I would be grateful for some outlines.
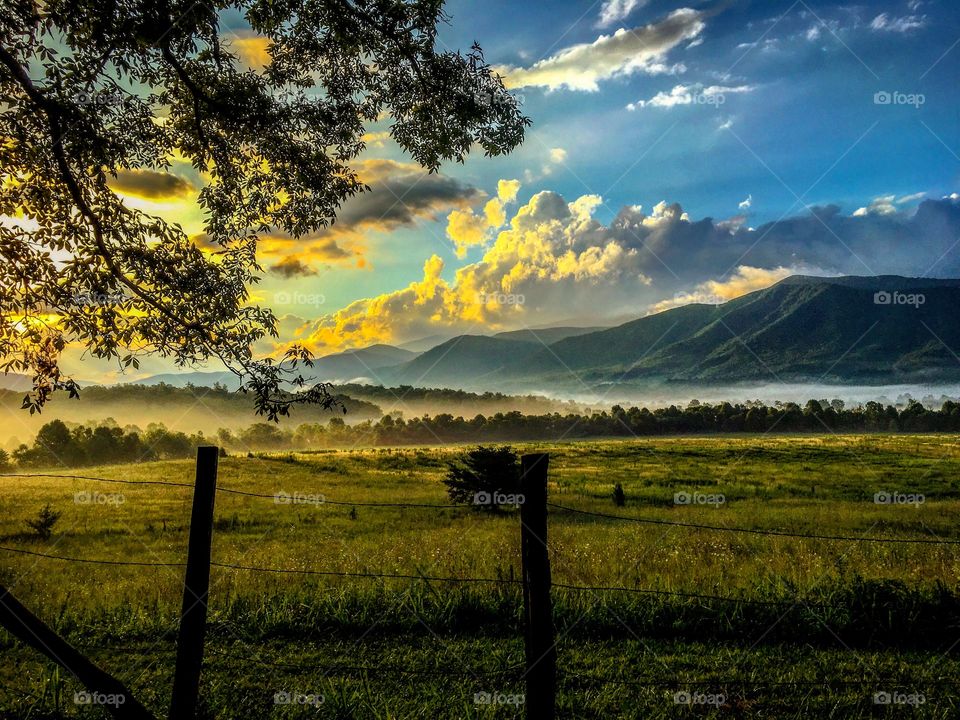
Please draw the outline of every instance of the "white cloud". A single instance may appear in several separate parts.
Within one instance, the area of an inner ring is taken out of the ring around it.
[[[682,7],[655,23],[632,29],[619,29],[612,35],[602,35],[592,43],[583,43],[566,48],[528,68],[496,67],[497,72],[505,76],[505,84],[511,88],[538,86],[554,90],[564,88],[577,91],[598,91],[600,81],[639,73],[654,74],[680,73],[687,69],[681,64],[666,64],[666,58],[669,52],[682,42],[695,39],[705,29],[702,12]]]
[[[739,203],[738,207],[742,210],[747,210],[752,207],[753,201],[752,194],[749,194],[747,198],[743,201]]]
[[[727,94],[742,94],[752,92],[756,86],[743,85],[739,86],[704,86],[699,84],[689,85],[678,84],[668,92],[660,92],[648,100],[641,100],[627,105],[627,109],[632,111],[644,107],[670,108],[678,106],[697,104],[719,106],[725,104]]]
[[[316,320],[303,339],[315,350],[409,340],[427,335],[488,332],[538,323],[557,324],[576,319],[597,323],[691,302],[727,300],[768,285],[794,273],[826,275],[849,274],[921,275],[933,265],[939,275],[960,275],[960,254],[951,252],[960,233],[960,196],[927,202],[917,211],[896,205],[896,196],[882,196],[855,217],[841,213],[837,206],[814,207],[807,213],[750,229],[741,215],[724,221],[692,220],[678,203],[659,202],[648,215],[637,205],[626,205],[609,224],[593,216],[602,199],[590,194],[568,202],[555,192],[544,191],[510,212],[499,230],[487,231],[482,256],[445,273],[443,260],[435,255],[426,261],[422,276],[398,290],[361,300]],[[524,296],[523,304],[503,304],[492,298],[502,295]],[[477,211],[477,223],[487,220]]]
[[[925,199],[928,193],[924,192],[920,192],[900,197],[896,201],[897,204],[906,204]]]
[[[789,268],[781,266],[771,269],[767,269],[741,265],[727,280],[710,280],[699,284],[691,291],[677,293],[673,298],[663,300],[651,306],[647,312],[653,314],[677,307],[692,304],[720,304],[758,290],[764,289],[792,275],[803,273],[811,274],[810,270],[805,268]]]
[[[870,215],[891,215],[897,212],[896,208],[894,204],[896,197],[895,195],[888,195],[878,197],[871,201],[868,206],[857,209],[853,215],[856,217],[864,217]]]
[[[875,31],[879,31],[905,33],[925,27],[927,23],[926,16],[922,16],[912,15],[894,18],[885,13],[882,13],[873,19],[870,25],[871,29]]]
[[[608,27],[626,18],[635,10],[647,4],[648,0],[605,0],[600,13],[600,18],[598,22],[598,26],[603,27]]]

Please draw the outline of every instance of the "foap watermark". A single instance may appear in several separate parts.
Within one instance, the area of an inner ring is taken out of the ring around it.
[[[96,491],[82,491],[74,493],[74,503],[80,505],[109,505],[118,506],[125,503],[125,495],[118,493],[104,493]]]
[[[326,300],[324,294],[281,291],[274,294],[273,301],[273,305],[290,305],[313,306],[319,306],[325,304]]]
[[[883,90],[875,93],[874,98],[874,105],[891,106],[911,106],[918,109],[925,104],[926,100],[925,95],[918,93],[906,93],[898,91],[887,91]]]
[[[478,302],[483,305],[495,304],[513,306],[521,306],[525,304],[525,296],[521,294],[498,292],[492,293],[478,293]]]
[[[77,306],[108,307],[118,305],[127,299],[122,292],[116,292],[87,292],[74,294],[72,298],[72,303]]]
[[[675,704],[692,706],[697,705],[709,706],[718,708],[726,703],[726,695],[719,693],[710,693],[694,691],[678,691],[673,696],[673,700]]]
[[[304,493],[296,492],[290,493],[282,490],[274,494],[274,503],[281,505],[322,505],[325,501],[325,495],[316,493]]]
[[[880,691],[873,694],[873,703],[876,705],[891,705],[917,707],[926,703],[926,698],[924,694],[920,693],[892,692],[884,691]]]
[[[101,108],[109,106],[117,106],[122,104],[124,98],[123,94],[115,91],[101,90],[92,90],[90,91],[82,91],[74,93],[72,97],[77,104]]]
[[[525,701],[525,694],[512,694],[500,692],[491,692],[481,691],[474,694],[474,705],[504,705],[518,707],[524,705]]]
[[[523,106],[525,98],[522,94],[499,91],[495,91],[494,89],[481,87],[476,89],[473,94],[474,99],[478,105],[489,108],[502,107],[509,107],[518,108]]]
[[[126,696],[120,693],[112,694],[98,692],[80,691],[74,693],[74,704],[79,705],[94,705],[118,707],[126,702]]]
[[[284,691],[280,691],[274,694],[273,699],[275,705],[295,705],[317,707],[321,706],[325,701],[325,695],[318,693],[307,693]]]
[[[710,505],[716,507],[726,503],[725,495],[718,493],[683,492],[674,493],[674,505]]]
[[[909,306],[918,308],[925,304],[926,300],[925,295],[920,293],[905,293],[897,291],[879,291],[874,294],[874,304],[885,306]]]
[[[686,98],[689,98],[689,104],[700,106],[706,106],[718,108],[722,106],[726,103],[726,95],[720,90],[710,88],[706,88],[687,94]]]
[[[911,505],[918,507],[926,502],[925,495],[918,493],[909,493],[889,492],[883,491],[874,494],[874,503],[878,505]]]
[[[473,495],[473,504],[481,506],[505,506],[518,507],[525,503],[525,496],[520,493],[506,493],[498,491],[491,492],[479,491]]]

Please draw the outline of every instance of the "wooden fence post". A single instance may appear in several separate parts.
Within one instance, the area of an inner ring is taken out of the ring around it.
[[[520,511],[521,521],[521,550],[523,573],[523,593],[525,628],[525,677],[526,681],[525,714],[527,720],[552,720],[555,716],[556,672],[557,655],[555,646],[551,599],[550,595],[551,577],[547,541],[547,483],[549,454],[524,454],[521,459],[521,491],[525,497]]]
[[[209,585],[213,521],[219,450],[213,446],[200,446],[197,452],[196,477],[192,510],[180,627],[178,636],[175,674],[169,718],[173,720],[193,720],[196,715],[203,654]]]
[[[27,609],[4,587],[0,584],[0,625],[21,642],[40,652],[72,675],[89,691],[86,699],[79,700],[74,695],[74,702],[93,702],[118,720],[154,720],[153,716],[130,692],[124,684],[95,665],[69,643],[52,630],[39,618]]]

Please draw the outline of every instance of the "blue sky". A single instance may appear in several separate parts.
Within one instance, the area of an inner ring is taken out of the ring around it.
[[[592,43],[603,33],[655,23],[681,6],[702,10],[706,16],[697,47],[682,43],[665,55],[669,63],[686,65],[686,72],[671,74],[630,73],[600,81],[597,92],[520,88],[525,110],[536,121],[525,148],[512,158],[468,166],[467,173],[479,182],[522,172],[543,147],[563,146],[569,153],[564,167],[543,184],[567,197],[589,191],[602,194],[609,208],[676,200],[696,216],[726,217],[737,212],[737,204],[752,194],[755,223],[777,219],[826,172],[805,201],[809,204],[837,203],[855,210],[877,195],[925,192],[940,196],[956,190],[960,170],[960,111],[956,100],[960,50],[947,51],[960,39],[960,11],[948,1],[856,3],[782,1],[687,4],[651,1],[605,29],[596,26],[603,3],[454,2],[447,5],[454,19],[441,38],[449,47],[462,47],[480,39],[491,63],[525,67],[577,43]],[[679,86],[752,86],[753,91],[725,95],[723,104],[627,110],[627,105]],[[874,94],[883,91],[925,95],[922,107],[875,105]],[[732,120],[730,130],[718,128]]]
[[[474,156],[427,178],[389,138],[389,120],[369,129],[368,147],[358,166],[373,192],[344,206],[334,230],[313,238],[264,242],[260,256],[268,270],[256,298],[281,318],[282,342],[260,350],[274,353],[291,341],[304,341],[318,354],[380,342],[400,344],[426,336],[477,333],[559,324],[608,325],[689,302],[722,302],[796,273],[960,276],[960,71],[960,9],[947,0],[896,0],[854,3],[801,0],[686,2],[627,0],[524,2],[454,0],[446,5],[451,21],[440,30],[439,49],[467,49],[477,40],[534,123],[523,146],[506,158]],[[200,213],[178,208],[190,231],[199,230]]]

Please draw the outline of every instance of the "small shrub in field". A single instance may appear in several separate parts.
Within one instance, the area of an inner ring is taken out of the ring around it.
[[[40,510],[36,519],[27,520],[27,525],[32,528],[39,537],[43,539],[49,539],[52,533],[52,529],[61,516],[62,513],[52,510],[51,506],[47,504]]]
[[[500,508],[494,498],[503,495],[514,495],[519,493],[520,477],[520,465],[518,455],[509,447],[496,448],[480,446],[466,453],[459,462],[450,464],[444,484],[452,502],[472,505],[475,509],[495,512]]]
[[[617,483],[614,488],[612,495],[613,502],[616,507],[623,507],[626,501],[626,497],[621,483]]]

